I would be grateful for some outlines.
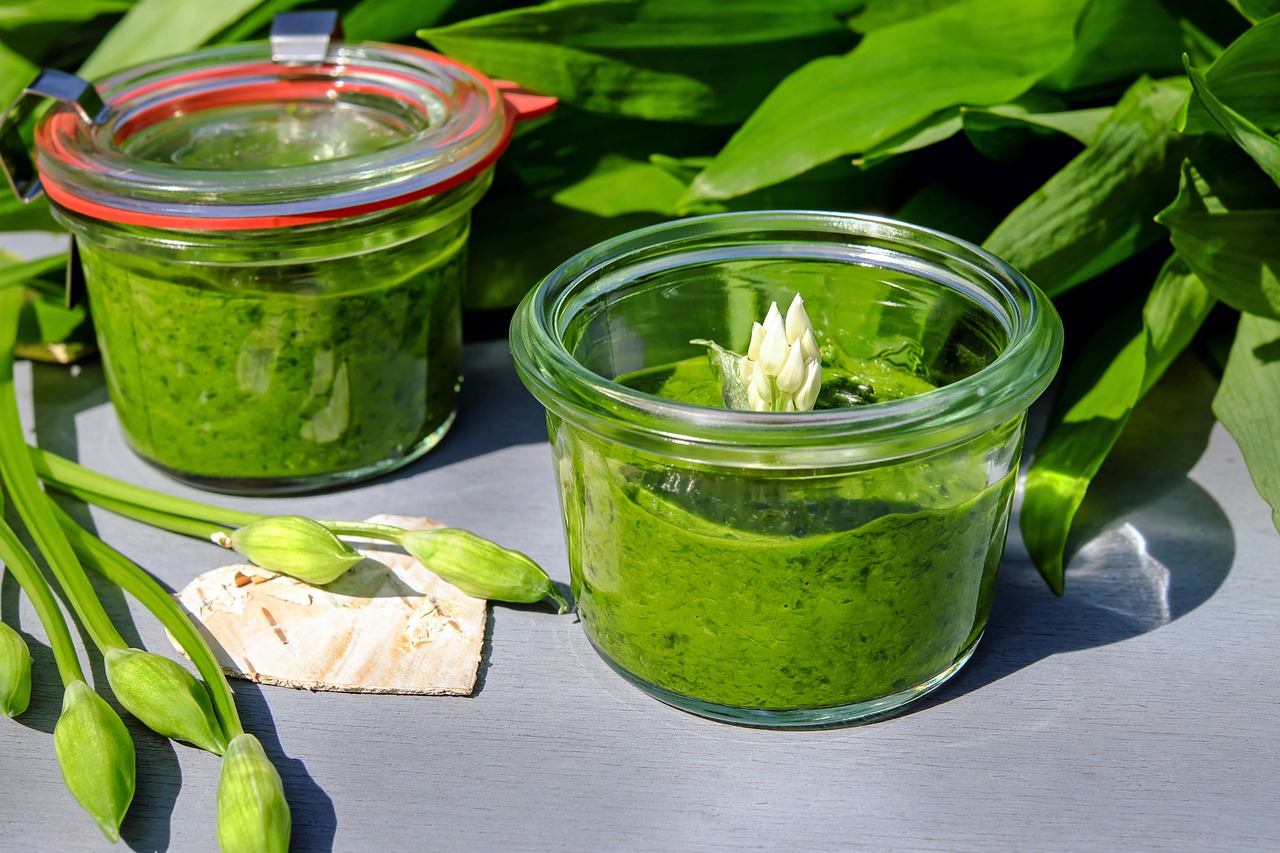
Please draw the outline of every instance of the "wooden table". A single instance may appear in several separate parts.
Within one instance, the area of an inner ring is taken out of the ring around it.
[[[904,716],[871,725],[824,732],[771,732],[715,724],[666,707],[625,684],[593,653],[574,617],[535,607],[494,607],[478,693],[472,698],[358,696],[234,684],[247,729],[259,735],[286,782],[297,850],[725,850],[1280,850],[1280,774],[1276,773],[1280,704],[1280,539],[1229,435],[1203,417],[1214,383],[1197,363],[1184,359],[1142,408],[1085,507],[1083,540],[1070,565],[1066,598],[1053,598],[1030,565],[1014,525],[991,623],[976,656],[956,678]],[[380,512],[433,517],[525,550],[562,582],[569,576],[542,411],[515,377],[504,341],[469,345],[460,419],[442,446],[404,470],[344,492],[290,499],[211,499],[257,510],[356,519]],[[63,788],[50,739],[62,693],[33,611],[10,578],[0,590],[4,620],[17,620],[34,649],[37,679],[29,712],[16,721],[0,720],[0,850],[102,850],[111,848]],[[18,379],[32,439],[108,474],[177,494],[210,498],[165,479],[125,449],[97,365],[75,369],[21,364]],[[169,743],[132,722],[138,755],[138,791],[122,833],[134,850],[213,851],[217,757]],[[93,510],[97,532],[176,589],[195,573],[226,563],[226,552]],[[164,631],[143,610],[102,589],[129,642],[168,653]],[[91,677],[105,684],[98,661]]]

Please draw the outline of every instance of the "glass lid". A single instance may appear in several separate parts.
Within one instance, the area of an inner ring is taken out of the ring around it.
[[[548,111],[554,99],[504,98],[504,87],[465,65],[426,50],[383,44],[333,44],[320,61],[292,64],[274,59],[271,43],[260,42],[212,49],[157,61],[118,73],[97,85],[107,109],[90,122],[67,103],[49,112],[36,127],[36,166],[46,193],[58,204],[83,214],[119,223],[183,229],[235,229],[277,227],[344,218],[406,203],[451,188],[487,169],[506,147],[515,120]]]

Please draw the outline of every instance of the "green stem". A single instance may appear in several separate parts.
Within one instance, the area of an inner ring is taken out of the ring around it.
[[[50,499],[54,513],[76,552],[84,563],[135,598],[157,618],[180,645],[202,676],[228,740],[240,735],[244,731],[227,678],[210,647],[182,608],[147,572],[116,550],[88,532]]]
[[[0,290],[0,473],[18,511],[37,546],[99,649],[126,648],[125,642],[110,620],[49,506],[27,450],[15,391],[13,350],[17,335],[18,319],[23,296],[20,289]]]
[[[49,585],[24,545],[20,541],[12,527],[0,518],[0,559],[14,575],[30,599],[43,626],[51,647],[64,687],[76,680],[85,680],[70,631]]]
[[[231,531],[227,528],[214,524],[180,515],[159,511],[110,498],[92,491],[50,481],[52,487],[84,502],[94,504],[115,513],[155,527],[184,535],[216,542],[215,536],[229,536]]]
[[[67,487],[77,489],[119,502],[175,516],[206,521],[230,527],[243,526],[265,517],[259,514],[220,507],[166,494],[117,480],[37,447],[29,447],[28,451],[35,469],[40,478],[67,491]]]
[[[407,531],[402,528],[390,525],[367,522],[321,520],[317,522],[336,535],[343,536],[356,536],[386,540],[398,544]]]

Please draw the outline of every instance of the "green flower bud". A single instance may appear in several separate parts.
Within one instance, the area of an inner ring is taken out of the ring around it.
[[[265,569],[286,574],[315,585],[327,584],[338,578],[362,559],[360,554],[316,521],[298,516],[277,516],[264,518],[237,529],[230,535],[230,546],[238,553]]]
[[[427,568],[468,595],[489,600],[523,603],[533,603],[549,596],[557,603],[559,614],[568,611],[568,603],[541,568],[531,559],[522,553],[505,548],[465,530],[454,528],[407,531],[400,541],[401,546]]]
[[[259,741],[251,734],[240,734],[231,740],[224,755],[217,793],[217,839],[223,853],[271,853],[288,850],[291,831],[291,817],[280,776],[266,755]]]
[[[134,795],[135,785],[135,748],[126,727],[114,710],[84,681],[75,680],[66,688],[62,711],[54,731],[55,752],[68,790],[97,823],[105,836],[112,842],[119,840],[119,827]]]
[[[205,685],[174,660],[155,654],[130,648],[108,650],[104,656],[106,675],[113,691],[122,706],[151,729],[168,738],[185,741],[213,753],[222,754],[226,747],[226,738],[213,710],[211,698]]]
[[[27,645],[18,633],[5,623],[0,622],[0,712],[9,717],[15,717],[21,714],[27,709],[30,697],[32,660]]]

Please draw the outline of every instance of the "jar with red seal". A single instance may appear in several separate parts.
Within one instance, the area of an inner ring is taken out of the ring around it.
[[[214,48],[139,65],[90,86],[73,76],[46,71],[27,91],[63,101],[36,125],[34,165],[14,142],[17,115],[10,115],[2,149],[9,183],[24,198],[45,192],[79,252],[110,394],[127,442],[142,458],[180,480],[217,491],[264,494],[309,491],[365,478],[408,463],[437,444],[454,421],[460,376],[461,314],[470,210],[481,197],[516,122],[551,110],[555,100],[523,92],[441,55],[405,46],[342,42],[332,13],[302,13],[278,18],[270,41]]]

